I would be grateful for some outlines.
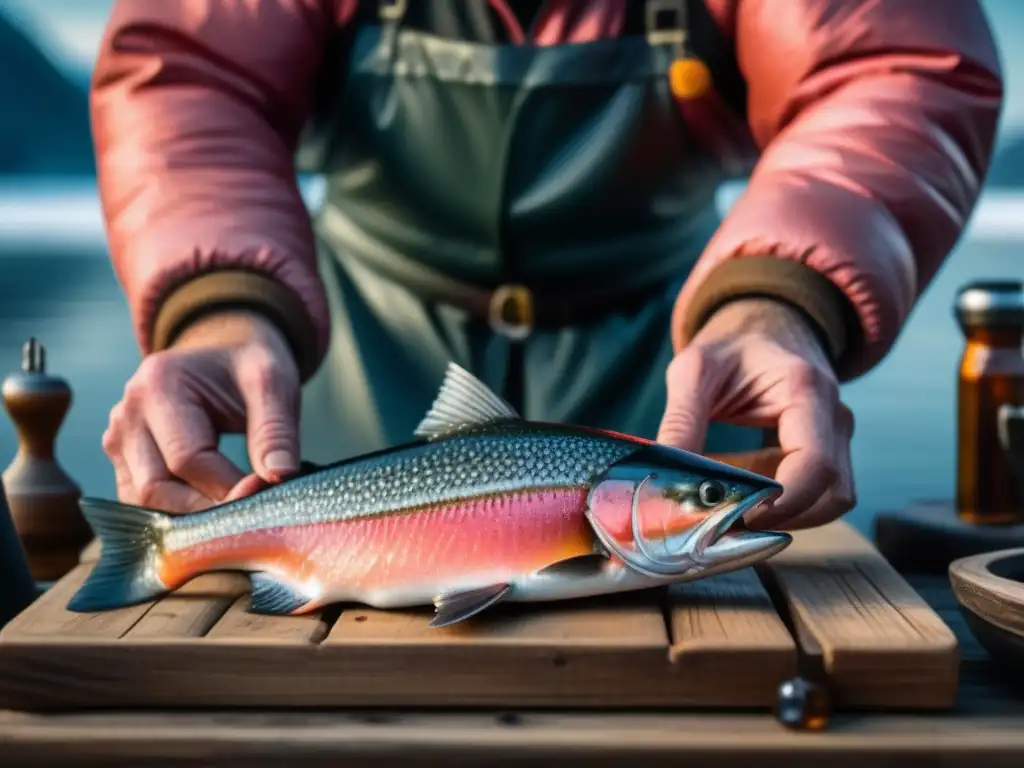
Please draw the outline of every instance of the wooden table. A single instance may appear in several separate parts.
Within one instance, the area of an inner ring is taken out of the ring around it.
[[[768,712],[710,713],[652,711],[555,712],[524,708],[509,710],[474,708],[470,711],[254,711],[226,713],[222,710],[175,712],[166,706],[158,711],[48,713],[0,712],[0,765],[24,766],[259,765],[344,766],[437,765],[595,765],[622,766],[624,761],[643,761],[643,766],[740,765],[841,768],[847,766],[969,766],[973,768],[1024,765],[1024,694],[1007,687],[962,623],[945,579],[929,577],[910,581],[955,634],[960,646],[960,682],[954,710],[941,713],[853,713],[834,716],[828,732],[796,733],[783,729]]]

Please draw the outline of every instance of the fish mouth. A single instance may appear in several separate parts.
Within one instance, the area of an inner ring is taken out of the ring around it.
[[[628,565],[645,574],[657,578],[682,575],[691,571],[720,570],[733,570],[769,557],[788,545],[792,539],[788,533],[768,531],[750,531],[741,521],[746,513],[780,496],[782,492],[781,485],[765,488],[736,503],[726,506],[710,515],[700,523],[671,551],[663,544],[664,552],[658,552],[656,544],[643,535],[638,502],[640,496],[638,487],[633,499],[632,519],[633,539],[644,562],[635,557],[627,559]]]
[[[786,532],[739,530],[729,530],[703,554],[695,567],[696,571],[709,575],[725,571],[733,571],[756,564],[773,556],[788,546],[792,541],[792,536]]]
[[[778,498],[781,494],[781,488],[770,487],[757,492],[742,500],[726,507],[712,514],[698,526],[695,532],[698,538],[694,545],[695,554],[699,553],[718,542],[732,528],[738,524],[742,525],[742,520],[745,514],[768,502]]]
[[[742,520],[745,514],[779,497],[782,492],[782,487],[770,487],[757,492],[749,497],[712,515],[698,527],[690,554],[699,570],[734,570],[751,565],[772,556],[790,544],[792,540],[791,534],[782,532],[749,530]]]

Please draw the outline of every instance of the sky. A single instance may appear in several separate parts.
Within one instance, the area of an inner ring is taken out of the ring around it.
[[[34,27],[48,53],[62,66],[76,70],[88,69],[94,56],[112,0],[0,0],[0,10]],[[1001,48],[1008,96],[1003,118],[1004,134],[1024,133],[1024,46],[1019,44],[1024,32],[1024,0],[981,0]]]

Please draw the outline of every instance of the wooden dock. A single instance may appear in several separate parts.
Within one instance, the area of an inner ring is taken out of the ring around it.
[[[0,708],[25,711],[145,707],[296,708],[445,707],[620,708],[768,708],[775,704],[779,683],[800,671],[826,682],[837,709],[943,709],[953,705],[958,685],[958,647],[954,634],[863,537],[842,521],[797,534],[793,545],[765,566],[675,587],[600,600],[503,607],[462,625],[430,630],[431,611],[379,611],[357,606],[301,617],[269,617],[248,613],[247,578],[233,574],[209,574],[152,603],[96,614],[69,613],[64,606],[92,568],[98,551],[88,547],[80,564],[0,633]]]

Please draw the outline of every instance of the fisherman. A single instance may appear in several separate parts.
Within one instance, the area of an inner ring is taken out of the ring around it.
[[[182,513],[250,493],[297,470],[301,456],[325,463],[409,440],[452,360],[504,395],[525,418],[609,428],[697,451],[747,450],[763,444],[765,430],[775,430],[783,457],[776,474],[785,495],[751,525],[793,529],[826,523],[854,506],[850,456],[853,419],[837,388],[877,366],[961,233],[987,173],[1003,97],[1000,64],[986,17],[976,0],[537,0],[335,0],[187,1],[116,0],[96,66],[90,98],[101,194],[114,268],[125,289],[144,358],[111,415],[104,439],[122,501]],[[311,222],[296,183],[296,168],[324,174],[324,203]],[[715,211],[721,181],[753,167],[748,187],[722,222]],[[253,472],[247,475],[218,451],[220,434],[246,433]]]

